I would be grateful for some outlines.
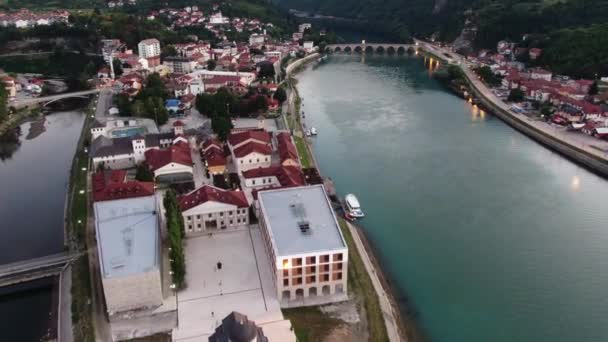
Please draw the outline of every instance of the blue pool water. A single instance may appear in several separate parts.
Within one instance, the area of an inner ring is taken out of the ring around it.
[[[128,137],[133,136],[138,134],[142,134],[142,136],[145,132],[143,128],[139,127],[133,127],[129,128],[121,129],[117,130],[113,130],[111,134],[113,138]]]

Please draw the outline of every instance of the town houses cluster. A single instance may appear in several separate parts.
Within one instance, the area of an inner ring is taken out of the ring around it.
[[[273,341],[297,341],[291,323],[283,315],[282,308],[325,304],[347,300],[348,248],[322,180],[314,169],[303,169],[293,135],[271,116],[259,114],[257,118],[232,118],[234,127],[224,139],[199,127],[185,115],[159,127],[152,119],[122,116],[113,108],[113,114],[94,121],[90,128],[89,152],[95,229],[101,281],[112,335],[114,340],[170,332],[174,340],[215,340],[234,333],[230,325],[236,318],[252,337]],[[274,79],[261,80],[259,63],[267,63],[278,70],[280,60],[303,49],[296,41],[280,42],[271,39],[263,32],[265,25],[256,20],[225,18],[218,12],[206,17],[194,6],[174,13],[170,10],[162,11],[176,17],[175,26],[202,19],[205,25],[242,25],[243,30],[255,29],[247,42],[222,41],[215,45],[202,41],[174,45],[177,56],[161,58],[162,45],[152,36],[132,48],[115,39],[103,40],[101,50],[107,65],[98,72],[99,83],[127,96],[135,96],[143,89],[150,74],[157,72],[174,98],[166,101],[165,106],[175,112],[192,105],[197,95],[227,88],[238,95],[247,92],[250,87],[262,88],[271,111],[279,105],[273,97],[279,86]],[[186,270],[185,287],[178,289],[173,285],[169,258],[166,198],[169,189],[175,192],[183,227]],[[115,61],[119,61],[123,73],[116,76]],[[215,61],[215,68],[208,67],[211,60]]]
[[[28,28],[36,26],[44,26],[56,23],[68,23],[69,11],[61,10],[42,12],[37,12],[35,13],[26,9],[21,9],[17,11],[5,12],[0,12],[0,26],[7,27],[12,26],[18,28]]]
[[[490,67],[494,74],[501,77],[501,84],[493,90],[497,95],[505,97],[514,89],[519,89],[524,93],[523,103],[513,105],[513,110],[520,112],[530,108],[532,102],[543,104],[549,107],[552,114],[550,119],[553,124],[564,126],[601,139],[608,138],[608,108],[606,94],[590,92],[590,89],[603,80],[596,79],[572,79],[566,76],[555,74],[549,70],[538,67],[530,67],[525,63],[517,60],[515,56],[525,56],[524,60],[535,61],[542,55],[542,49],[533,47],[529,48],[516,47],[513,42],[505,41],[499,41],[495,52],[483,50],[468,59],[477,65]]]

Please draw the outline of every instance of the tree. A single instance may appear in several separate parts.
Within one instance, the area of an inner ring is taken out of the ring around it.
[[[476,68],[475,71],[481,78],[486,83],[491,86],[499,86],[501,83],[501,78],[496,75],[491,69],[491,68],[487,66]]]
[[[207,68],[210,72],[211,71],[215,70],[216,66],[216,61],[213,59],[209,59],[207,62]]]
[[[7,106],[8,98],[8,93],[3,83],[1,81],[0,83],[0,123],[4,121],[8,118],[8,110]]]
[[[598,85],[597,81],[594,81],[590,86],[588,92],[589,95],[597,95],[599,91]]]
[[[178,53],[174,46],[170,45],[164,45],[161,52],[161,56],[164,60],[165,57],[178,56]]]
[[[122,64],[119,59],[114,58],[112,62],[113,63],[114,73],[117,77],[122,75],[123,73]]]
[[[144,163],[142,163],[137,166],[136,177],[135,175],[136,180],[144,182],[150,182],[154,181],[154,176],[153,172],[149,169],[148,165]]]
[[[285,90],[283,87],[279,87],[276,91],[274,95],[274,98],[282,105],[287,98],[287,95]]]
[[[170,251],[169,255],[172,274],[172,279],[177,288],[183,288],[186,272],[185,259],[183,249],[183,239],[185,235],[185,230],[182,213],[176,197],[176,193],[173,189],[169,189],[166,193],[163,202],[165,209],[165,215]]]
[[[524,100],[525,94],[521,89],[517,88],[511,90],[508,96],[507,101],[512,102],[520,102]]]
[[[225,141],[229,135],[230,131],[233,127],[231,120],[229,117],[220,116],[212,117],[212,127],[213,131],[217,134],[220,140]]]
[[[275,76],[275,72],[274,65],[267,61],[263,61],[265,62],[260,62],[258,65],[258,77],[261,78],[266,78],[264,77],[272,78]]]
[[[120,94],[116,96],[116,104],[119,110],[120,115],[123,116],[130,116],[131,114],[131,104],[129,96],[125,94]]]

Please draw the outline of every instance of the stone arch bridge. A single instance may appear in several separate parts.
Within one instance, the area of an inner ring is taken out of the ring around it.
[[[404,53],[408,51],[408,49],[415,49],[415,46],[411,44],[393,43],[368,43],[363,42],[359,43],[337,44],[330,44],[325,47],[326,52],[343,52],[348,53],[359,52],[373,52],[380,53],[384,52],[389,53]]]

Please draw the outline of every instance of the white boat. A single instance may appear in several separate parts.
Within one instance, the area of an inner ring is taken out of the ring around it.
[[[345,197],[345,204],[347,212],[347,216],[348,215],[354,218],[361,218],[365,216],[365,215],[362,210],[361,211],[360,205],[358,200],[354,194],[347,194]]]
[[[317,131],[315,127],[312,127],[310,131],[310,132],[313,136],[316,135],[317,135]]]
[[[311,136],[311,131],[310,130],[306,130],[305,135],[307,136]]]

